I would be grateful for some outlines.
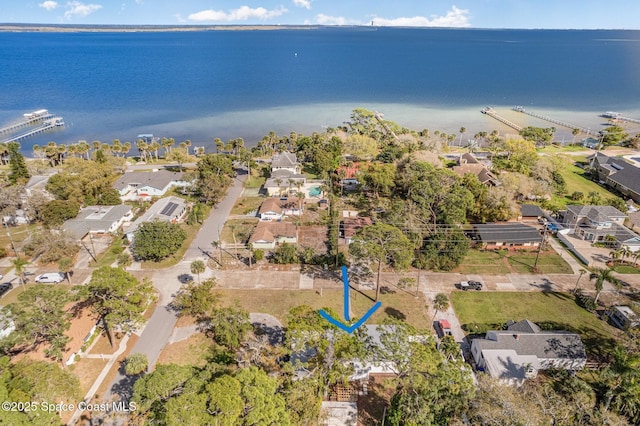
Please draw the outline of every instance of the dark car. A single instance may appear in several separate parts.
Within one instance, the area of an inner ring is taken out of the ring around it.
[[[469,280],[471,281],[463,281],[459,284],[459,288],[466,291],[467,290],[475,290],[479,291],[482,290],[482,283],[478,281],[473,281]]]
[[[1,284],[0,285],[0,297],[1,297],[13,288],[13,284],[9,282]]]

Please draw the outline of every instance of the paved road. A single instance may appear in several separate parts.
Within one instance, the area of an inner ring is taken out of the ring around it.
[[[219,240],[219,234],[233,207],[237,199],[242,195],[244,183],[247,177],[247,170],[240,169],[232,185],[228,190],[225,198],[218,203],[202,226],[192,243],[185,253],[184,260],[192,261],[198,259],[205,259],[208,257],[207,253],[212,253],[214,249],[212,242]]]
[[[224,199],[213,209],[203,225],[180,263],[170,268],[155,271],[152,280],[159,295],[158,305],[141,333],[140,337],[130,352],[146,354],[149,364],[149,370],[153,370],[160,353],[171,337],[177,320],[176,314],[169,306],[175,294],[181,288],[180,276],[190,273],[190,261],[206,257],[205,251],[212,251],[211,242],[218,240],[219,230],[224,223],[237,199],[241,195],[244,182],[247,176],[245,171],[241,171],[228,191]],[[121,368],[108,390],[103,397],[106,401],[116,396],[116,399],[129,399],[134,381],[126,376]]]

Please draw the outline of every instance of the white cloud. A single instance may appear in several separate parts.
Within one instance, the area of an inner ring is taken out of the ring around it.
[[[251,8],[247,6],[241,6],[240,8],[231,10],[227,12],[223,11],[218,11],[210,9],[194,13],[189,15],[188,19],[192,21],[243,21],[254,18],[265,20],[280,16],[288,11],[285,7],[281,7],[278,9],[268,10],[262,7],[255,8]]]
[[[391,19],[379,18],[374,18],[373,21],[375,25],[384,26],[409,26],[432,27],[470,27],[471,25],[469,21],[469,9],[460,9],[454,5],[451,10],[448,11],[446,15],[442,16],[433,15],[429,18],[421,16],[407,17],[403,17]]]
[[[78,1],[71,1],[66,3],[66,9],[64,16],[66,19],[70,19],[74,17],[85,17],[96,11],[101,9],[104,6],[97,4],[85,4]]]
[[[47,10],[48,11],[50,11],[58,7],[59,5],[56,1],[52,1],[48,0],[38,4],[38,6]]]
[[[347,19],[347,18],[339,16],[331,16],[323,14],[318,14],[315,18],[316,23],[323,25],[341,25],[354,24],[354,22]]]
[[[311,9],[311,4],[312,0],[293,0],[294,5],[300,7],[302,7],[307,9]]]

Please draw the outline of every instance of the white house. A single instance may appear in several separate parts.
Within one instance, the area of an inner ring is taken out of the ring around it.
[[[291,170],[285,169],[278,169],[280,170],[273,171],[270,176],[263,185],[269,196],[282,196],[283,194],[296,193],[299,187],[302,188],[306,183],[306,177],[301,174],[292,172]]]
[[[270,197],[265,200],[260,207],[258,213],[261,221],[269,221],[280,220],[284,217],[289,216],[301,216],[304,208],[299,199],[297,198],[278,198]]]
[[[300,166],[297,160],[296,154],[286,151],[273,155],[271,163],[271,171],[286,170],[292,172],[290,173],[299,174],[300,172]]]
[[[504,383],[520,385],[528,378],[535,377],[537,370],[552,368],[560,368],[573,371],[583,369],[586,363],[586,351],[579,335],[565,331],[543,331],[535,324],[528,320],[524,320],[517,323],[510,322],[506,330],[493,330],[487,332],[485,338],[473,339],[471,345],[471,352],[477,367],[484,370]]]
[[[118,190],[122,200],[148,200],[154,197],[161,197],[167,193],[172,187],[179,186],[189,186],[188,182],[182,180],[183,172],[173,172],[166,170],[155,170],[150,172],[125,172],[113,185],[116,190]]]
[[[284,243],[297,244],[298,239],[297,230],[294,224],[285,222],[259,222],[254,230],[254,231],[249,240],[250,243],[254,249],[265,249],[270,250],[275,249],[276,245]]]
[[[169,222],[176,223],[182,219],[186,212],[186,202],[184,199],[173,196],[168,196],[157,201],[126,230],[126,236],[130,243],[133,241],[135,232],[142,223],[156,220],[164,222]]]
[[[104,234],[115,233],[124,224],[132,220],[133,214],[131,206],[121,204],[113,206],[89,206],[81,209],[76,218],[65,221],[62,228],[78,239],[82,239],[88,234]]]

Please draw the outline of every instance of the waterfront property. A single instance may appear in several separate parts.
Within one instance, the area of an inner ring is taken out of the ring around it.
[[[457,160],[457,164],[452,170],[461,177],[468,173],[476,175],[481,183],[488,186],[497,186],[501,183],[496,176],[483,164],[473,155],[469,153],[464,153]]]
[[[89,234],[113,234],[125,223],[131,221],[133,214],[131,206],[122,204],[113,206],[89,206],[81,209],[76,218],[65,221],[62,228],[80,241]]]
[[[586,363],[586,350],[579,335],[566,331],[544,331],[536,324],[526,319],[519,322],[510,321],[506,330],[491,330],[487,332],[484,338],[473,339],[471,345],[471,353],[478,368],[483,369],[492,376],[499,379],[502,383],[521,385],[526,379],[535,377],[539,369],[560,368],[573,371],[583,369]]]
[[[129,227],[126,231],[126,236],[130,243],[133,241],[135,232],[142,223],[157,220],[164,222],[170,222],[175,223],[181,221],[186,212],[186,203],[184,199],[173,196],[168,196],[157,201]]]
[[[186,186],[190,184],[182,180],[182,172],[173,172],[166,170],[155,170],[150,172],[126,172],[115,182],[113,186],[119,193],[122,200],[149,200],[153,197],[160,197],[166,194],[172,187],[179,186]]]
[[[640,203],[640,169],[620,158],[609,157],[599,152],[589,157],[591,166],[597,174],[599,180],[611,188],[632,199],[637,203]]]

